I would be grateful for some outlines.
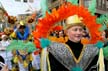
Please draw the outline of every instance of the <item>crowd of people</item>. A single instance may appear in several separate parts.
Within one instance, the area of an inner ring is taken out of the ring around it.
[[[20,18],[20,19],[13,16],[10,16],[6,17],[6,16],[4,17],[9,19],[7,20],[6,21],[3,17],[1,21],[0,19],[0,24],[4,26],[1,26],[0,28],[1,28],[0,32],[1,30],[0,37],[0,60],[1,58],[0,62],[1,62],[5,65],[1,67],[1,64],[0,67],[0,71],[36,71],[40,70],[40,54],[35,55],[35,53],[34,55],[35,50],[32,52],[28,52],[25,50],[17,50],[15,49],[7,51],[9,50],[7,50],[9,45],[14,41],[12,40],[21,40],[23,43],[28,42],[32,42],[33,44],[33,38],[32,34],[33,28],[36,26],[32,26],[35,24],[33,24],[34,20],[33,22],[34,19],[30,18],[32,16],[27,17],[31,19],[27,20],[27,19],[25,20],[24,18]],[[2,20],[4,19],[5,20],[4,23],[6,24],[1,23],[3,22]],[[4,16],[2,12],[1,16]],[[12,47],[16,48],[15,46]],[[18,47],[21,48],[21,46]],[[9,26],[6,26],[7,25]]]

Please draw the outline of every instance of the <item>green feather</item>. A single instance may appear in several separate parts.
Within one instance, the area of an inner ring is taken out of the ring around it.
[[[75,67],[70,70],[72,71],[83,71],[82,68],[78,67]]]
[[[96,19],[97,23],[101,24],[103,26],[99,29],[102,30],[106,30],[107,29],[108,21],[108,15],[106,14],[104,14],[102,15]]]
[[[89,7],[88,8],[92,15],[94,15],[96,12],[96,0],[92,0],[90,4],[89,2]]]
[[[49,11],[48,6],[47,2],[48,4],[48,0],[41,0],[41,4],[42,16],[44,17],[46,15],[46,11],[50,12]]]
[[[104,24],[104,23],[108,23],[108,19],[107,21],[108,17],[108,15],[106,14],[101,15],[98,19],[97,17],[97,23]]]
[[[98,48],[103,48],[104,44],[102,41],[99,41],[94,45]]]
[[[103,52],[104,56],[108,58],[108,46],[107,46],[103,48]]]
[[[41,47],[44,48],[48,47],[51,43],[52,42],[48,39],[46,38],[42,38],[40,39]]]
[[[35,46],[33,42],[29,42],[25,43],[25,49],[26,47],[28,52],[32,52],[36,50]]]
[[[104,25],[100,28],[99,27],[99,31],[102,31],[107,29],[107,27],[108,26]]]
[[[21,43],[23,42],[22,41],[16,40],[12,40],[9,46],[7,46],[7,50],[19,49],[23,49],[21,47],[25,45]]]
[[[78,5],[78,0],[67,0],[67,2],[70,2],[75,5]]]
[[[34,52],[32,51],[36,50],[35,45],[31,42],[27,41],[29,42],[25,42],[21,40],[12,40],[9,46],[8,45],[6,50],[8,51],[17,50],[23,50],[27,49],[27,52]]]

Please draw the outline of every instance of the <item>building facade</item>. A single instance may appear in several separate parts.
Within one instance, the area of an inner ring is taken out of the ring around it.
[[[107,14],[108,12],[108,0],[96,0],[96,4],[97,2],[96,7],[96,13],[101,14]],[[49,8],[50,9],[60,6],[63,2],[65,2],[68,0],[49,0],[49,6],[48,4]],[[82,6],[88,7],[89,4],[91,4],[91,0],[79,0],[79,5],[84,5]]]

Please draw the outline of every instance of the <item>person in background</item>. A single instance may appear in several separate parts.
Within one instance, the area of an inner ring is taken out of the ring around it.
[[[28,26],[25,24],[23,23],[25,22],[21,21],[15,26],[14,31],[10,36],[12,38],[22,40],[28,40],[30,33],[30,31],[28,30],[30,30]]]
[[[25,50],[16,50],[14,55],[17,56],[13,58],[13,61],[14,63],[18,64],[19,70],[20,71],[30,71],[32,67],[31,68],[32,64],[31,66],[32,62],[32,53],[29,53]],[[26,24],[22,21],[20,21],[20,23],[19,21],[14,29],[14,32],[9,36],[12,38],[18,40],[30,42],[32,39],[30,31],[30,29],[27,24]],[[18,60],[15,62],[14,61],[16,59]],[[28,46],[27,48],[29,48]]]
[[[40,54],[33,54],[35,53],[32,54],[33,58],[32,64],[33,68],[37,71],[40,71]]]
[[[85,38],[89,40],[90,38],[89,32],[86,27],[84,27],[83,36]]]
[[[4,34],[4,35],[1,36],[1,40],[2,39],[0,43],[0,47],[1,45],[0,50],[0,54],[3,58],[5,60],[5,64],[9,67],[7,68],[11,70],[12,69],[12,65],[11,61],[12,59],[12,55],[11,51],[6,51],[7,46],[10,44],[10,40],[8,40],[8,36]]]

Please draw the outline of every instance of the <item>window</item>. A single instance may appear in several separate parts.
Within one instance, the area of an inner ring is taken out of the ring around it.
[[[33,0],[29,0],[30,3],[33,3],[35,1]]]
[[[20,2],[22,0],[14,0]]]
[[[27,0],[23,0],[23,2],[27,2]]]

